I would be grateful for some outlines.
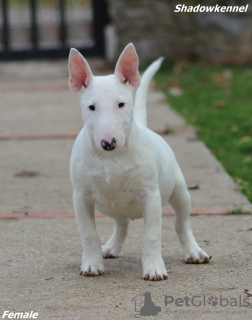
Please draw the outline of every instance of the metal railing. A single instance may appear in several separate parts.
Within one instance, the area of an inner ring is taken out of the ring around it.
[[[59,44],[58,47],[46,48],[40,46],[38,16],[38,4],[37,0],[29,0],[29,14],[30,18],[29,33],[29,48],[20,48],[22,49],[15,48],[11,45],[10,36],[10,18],[9,20],[10,5],[8,0],[2,0],[2,26],[0,30],[2,38],[1,36],[2,41],[0,51],[0,60],[16,60],[32,59],[55,58],[67,57],[69,53],[69,41],[67,31],[68,27],[66,19],[66,0],[58,0],[57,7],[56,7],[59,13],[58,33],[57,31]],[[109,19],[108,15],[107,4],[106,0],[92,0],[91,4],[92,18],[91,24],[92,28],[92,40],[93,45],[89,46],[86,45],[77,47],[80,52],[86,56],[104,56],[105,52],[104,27]]]

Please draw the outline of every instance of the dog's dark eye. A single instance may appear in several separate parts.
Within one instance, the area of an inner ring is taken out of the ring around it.
[[[118,107],[121,108],[126,104],[122,102],[118,104]]]
[[[89,108],[92,112],[93,111],[95,110],[95,106],[94,105],[90,105]]]

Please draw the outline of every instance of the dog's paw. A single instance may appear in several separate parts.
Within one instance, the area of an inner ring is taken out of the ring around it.
[[[83,262],[82,263],[80,275],[87,276],[96,276],[103,275],[104,273],[104,267],[103,263],[102,258],[98,260],[86,260]]]
[[[189,264],[193,264],[208,263],[212,257],[208,255],[208,254],[201,249],[190,253],[185,253],[184,258],[185,262]]]
[[[110,258],[110,259],[118,257],[118,255],[120,252],[122,248],[118,246],[111,244],[106,244],[101,247],[102,250],[102,254],[103,258]]]
[[[143,266],[143,278],[146,280],[152,280],[156,281],[163,280],[168,278],[168,275],[165,266],[164,262],[161,256],[160,257],[154,256],[149,256],[151,257],[147,257],[143,258],[142,262]]]

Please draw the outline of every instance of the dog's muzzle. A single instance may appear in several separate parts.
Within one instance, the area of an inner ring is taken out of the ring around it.
[[[110,143],[107,141],[103,139],[101,142],[101,146],[102,146],[104,150],[109,151],[113,150],[114,148],[115,150],[116,143],[116,139],[114,138],[113,137]]]

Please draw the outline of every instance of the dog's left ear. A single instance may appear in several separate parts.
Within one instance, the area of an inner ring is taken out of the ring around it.
[[[138,58],[134,45],[131,43],[126,46],[124,50],[121,54],[116,65],[115,71],[115,75],[120,79],[122,83],[128,83],[135,88],[139,87],[140,83],[140,76],[138,70]]]

